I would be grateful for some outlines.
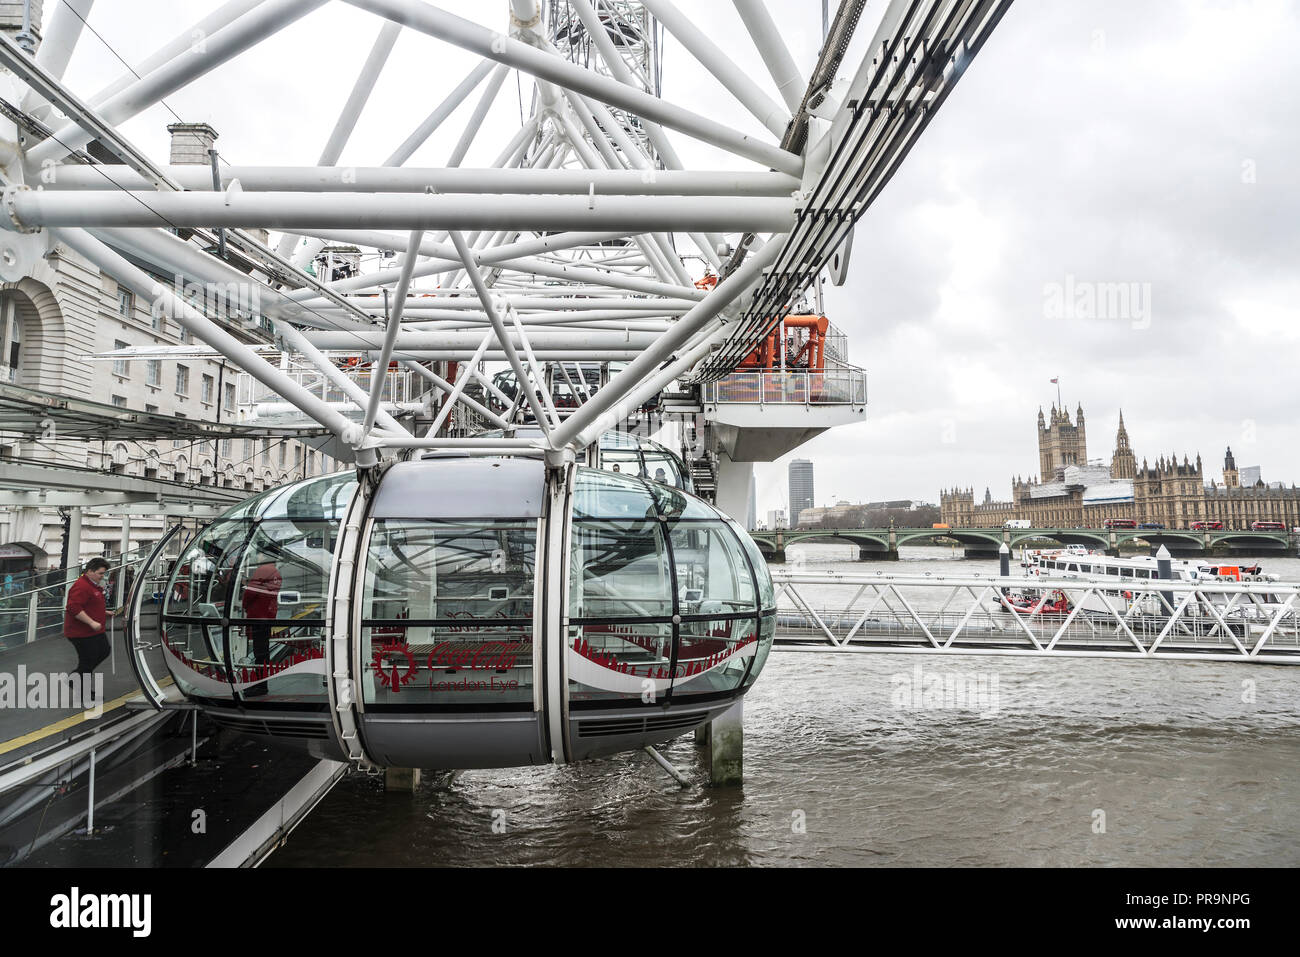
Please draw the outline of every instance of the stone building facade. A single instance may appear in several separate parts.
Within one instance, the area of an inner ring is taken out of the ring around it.
[[[52,242],[43,258],[17,281],[0,283],[0,385],[15,386],[20,399],[28,390],[105,404],[129,410],[220,422],[237,419],[240,371],[229,363],[202,355],[123,359],[92,358],[127,348],[201,346],[169,315],[134,294],[65,245]],[[214,440],[119,441],[110,437],[98,442],[60,440],[56,429],[41,435],[0,431],[0,473],[7,462],[88,470],[84,481],[93,487],[97,471],[172,484],[174,498],[183,501],[187,487],[212,485],[252,493],[298,478],[335,470],[338,465],[314,448],[296,440],[237,438]],[[33,556],[33,572],[57,566],[62,552],[64,519],[55,508],[0,507],[0,550],[11,559],[25,552]],[[70,563],[121,550],[122,519],[86,510],[82,518],[80,554],[67,557]],[[271,342],[261,317],[208,308],[212,303],[186,296],[233,335],[250,344]],[[173,158],[197,161],[216,134],[203,124],[175,124]],[[169,522],[145,509],[131,516],[130,547],[146,546],[160,536]],[[159,283],[175,289],[175,277],[157,274]],[[252,275],[250,285],[265,278]]]
[[[1225,529],[1249,529],[1255,521],[1277,521],[1289,528],[1300,527],[1300,487],[1260,482],[1243,488],[1231,448],[1226,453],[1221,481],[1207,480],[1200,455],[1193,459],[1161,456],[1152,465],[1145,459],[1138,465],[1121,413],[1110,467],[1088,464],[1083,411],[1080,407],[1072,424],[1068,413],[1053,408],[1047,420],[1040,409],[1038,420],[1040,479],[1013,478],[1011,501],[994,501],[987,489],[979,504],[971,487],[941,490],[940,501],[942,521],[954,527],[998,527],[1011,520],[1029,520],[1034,527],[1103,527],[1108,519],[1129,519],[1138,524],[1157,523],[1169,528],[1186,528],[1196,521],[1222,522]]]

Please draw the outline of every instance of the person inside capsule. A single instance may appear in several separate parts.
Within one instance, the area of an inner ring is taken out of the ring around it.
[[[775,629],[775,597],[763,558],[748,535],[719,510],[678,488],[622,472],[582,467],[551,474],[537,458],[467,457],[396,462],[368,486],[347,471],[271,490],[227,513],[199,533],[177,562],[163,615],[163,659],[180,692],[211,709],[288,716],[312,748],[337,755],[348,752],[331,715],[341,707],[354,712],[367,758],[378,765],[433,767],[506,767],[598,756],[667,739],[723,711],[751,685],[764,664]],[[270,721],[244,730],[276,734]],[[544,503],[558,473],[562,490]],[[652,715],[629,725],[626,715]]]

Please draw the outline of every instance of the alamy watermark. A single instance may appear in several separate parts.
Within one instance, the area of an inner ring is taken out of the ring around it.
[[[80,673],[54,673],[28,672],[25,665],[18,665],[16,673],[0,672],[0,711],[18,710],[70,709],[84,711],[92,720],[103,715],[104,695],[104,676],[97,671],[90,682],[84,681],[87,676]]]
[[[998,673],[960,673],[925,671],[918,662],[911,672],[897,673],[890,677],[892,688],[891,698],[894,710],[970,710],[978,713],[982,719],[999,714],[1000,702]]]
[[[1043,288],[1043,316],[1048,319],[1088,319],[1129,321],[1134,329],[1150,328],[1152,299],[1150,283],[1128,282],[1103,282],[1080,280],[1068,273],[1063,282],[1047,282]]]
[[[50,927],[58,929],[111,928],[128,929],[135,938],[150,937],[151,927],[152,895],[147,893],[98,894],[82,892],[79,887],[73,886],[67,894],[56,894],[50,898]]]
[[[170,290],[160,284],[154,285],[150,309],[150,316],[156,320],[164,319],[177,320],[178,302],[184,302],[208,318],[239,322],[259,316],[262,311],[260,284],[254,282],[236,281],[221,283],[187,281],[184,277],[177,275]]]

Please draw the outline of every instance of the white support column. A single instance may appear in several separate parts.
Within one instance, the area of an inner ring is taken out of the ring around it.
[[[779,29],[773,21],[762,0],[732,0],[763,60],[785,103],[792,113],[800,108],[807,85],[783,41]]]
[[[712,721],[707,738],[707,752],[710,774],[710,783],[716,786],[737,785],[743,783],[743,699],[739,699],[721,715]]]
[[[263,0],[231,0],[208,16],[184,29],[156,52],[90,98],[90,106],[98,106],[143,77],[148,75],[174,59],[191,51],[196,42],[207,38],[255,8]]]
[[[545,414],[532,390],[527,388],[528,377],[511,339],[507,332],[477,265],[461,234],[453,230],[451,238],[462,259],[466,271],[514,372],[520,389],[524,391],[526,400],[535,417],[538,427],[542,429],[544,435],[550,435]]]
[[[74,506],[69,509],[69,519],[67,535],[67,564],[65,572],[65,584],[69,586],[81,575],[81,565],[80,556],[82,529],[82,509],[78,506]]]
[[[369,400],[362,427],[363,436],[369,434],[374,424],[380,406],[389,363],[400,327],[411,277],[411,272],[417,262],[419,245],[423,235],[422,230],[411,231],[407,246],[406,257],[396,288],[395,303],[387,322],[384,339],[379,358],[372,367]]]
[[[487,114],[498,94],[509,72],[509,67],[503,64],[497,66],[484,89],[479,100],[446,164],[449,168],[456,168],[461,165],[478,132],[482,127]]]
[[[542,403],[548,415],[548,419],[554,428],[559,422],[559,418],[548,390],[541,367],[537,360],[517,313],[507,302],[505,308],[505,312],[512,322],[526,361],[533,377],[533,382],[541,396]]]
[[[209,228],[246,227],[290,230],[307,234],[316,229],[342,229],[359,222],[399,229],[572,231],[603,230],[631,234],[702,227],[734,232],[786,232],[797,222],[795,198],[741,197],[605,196],[593,203],[586,195],[505,196],[486,194],[393,194],[335,193],[325,197],[309,192],[264,193],[195,191],[78,193],[11,188],[6,194],[13,218],[24,226]]]
[[[754,473],[754,462],[733,462],[724,451],[719,453],[719,465],[715,498],[715,503],[718,508],[744,526],[748,515],[751,483]]]
[[[43,68],[55,79],[61,81],[83,30],[85,18],[89,16],[94,0],[59,0],[49,15],[49,24],[35,58],[37,64]],[[29,89],[22,99],[22,107],[42,121],[49,115],[49,104],[44,98]]]
[[[454,405],[460,398],[466,385],[473,377],[472,371],[481,360],[488,347],[494,340],[494,333],[489,332],[483,339],[478,349],[466,365],[464,372],[456,383],[452,392],[446,398],[437,416],[425,434],[426,438],[437,438],[438,432],[450,414]]]

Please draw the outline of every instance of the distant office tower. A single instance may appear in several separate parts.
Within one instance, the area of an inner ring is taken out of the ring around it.
[[[1239,475],[1240,487],[1245,488],[1252,488],[1258,483],[1262,481],[1260,466],[1247,466],[1240,469]]]
[[[756,493],[756,481],[752,469],[749,484],[747,520],[746,529],[753,532],[757,526]]]
[[[789,515],[791,525],[798,525],[801,510],[814,507],[814,488],[813,463],[809,460],[800,459],[791,461],[788,468],[788,481],[790,500]]]
[[[772,530],[786,527],[786,515],[785,510],[778,509],[767,511],[767,529]]]

